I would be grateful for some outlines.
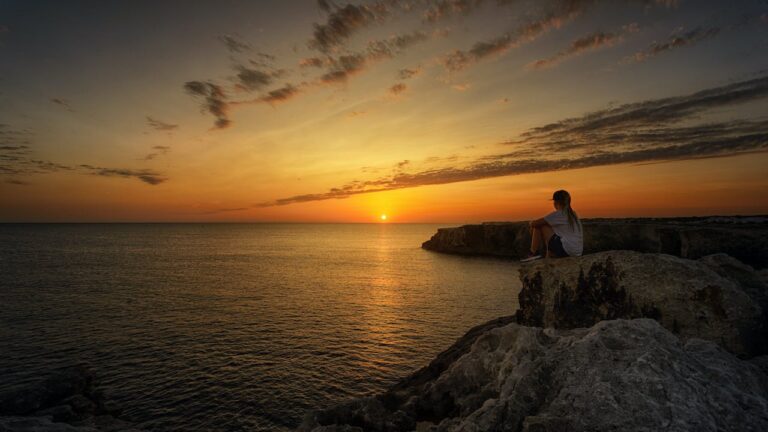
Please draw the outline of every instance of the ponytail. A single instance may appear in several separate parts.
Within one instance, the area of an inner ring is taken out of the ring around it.
[[[581,223],[578,216],[575,211],[571,207],[571,199],[570,195],[567,191],[563,190],[557,190],[553,196],[553,200],[562,204],[564,210],[567,216],[569,224],[572,229],[577,228],[581,231]]]

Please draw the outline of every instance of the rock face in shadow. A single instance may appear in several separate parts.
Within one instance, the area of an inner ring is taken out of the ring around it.
[[[600,321],[622,318],[653,318],[682,339],[701,338],[715,342],[737,355],[748,357],[768,353],[765,309],[767,288],[758,274],[750,267],[726,255],[709,256],[696,261],[660,254],[646,254],[629,251],[610,251],[572,258],[542,260],[520,266],[520,276],[523,287],[519,295],[518,323],[531,326],[562,328],[588,327]]]
[[[695,338],[684,342],[651,319],[603,321],[589,328],[566,330],[526,327],[514,323],[476,328],[449,350],[461,355],[450,356],[451,361],[429,372],[419,371],[384,394],[356,400],[329,409],[310,413],[298,430],[315,432],[346,431],[564,431],[568,430],[613,431],[619,430],[634,431],[759,431],[768,430],[768,378],[756,363],[738,359],[711,342]]]
[[[662,253],[693,259],[716,253],[726,253],[757,269],[768,267],[768,217],[731,217],[727,218],[607,219],[584,219],[584,254],[610,250],[630,250],[649,253]],[[473,255],[485,255],[518,258],[525,256],[530,245],[528,222],[506,222],[502,223],[485,223],[478,225],[466,225],[454,228],[440,228],[432,238],[421,245],[424,249],[446,253]]]
[[[15,388],[0,395],[0,431],[51,431],[135,431],[130,424],[117,418],[121,410],[104,395],[103,391],[97,388],[97,381],[93,373],[84,365],[78,365],[59,370],[40,382]]]

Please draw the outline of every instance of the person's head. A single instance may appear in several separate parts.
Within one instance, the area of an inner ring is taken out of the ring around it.
[[[566,209],[566,208],[570,207],[571,198],[569,193],[564,190],[558,190],[553,193],[552,201],[555,209],[560,210]]]
[[[579,219],[577,215],[571,206],[571,196],[567,191],[563,190],[558,190],[553,193],[552,201],[555,209],[565,211],[567,215],[569,223],[571,227],[576,226],[580,227],[580,223]]]

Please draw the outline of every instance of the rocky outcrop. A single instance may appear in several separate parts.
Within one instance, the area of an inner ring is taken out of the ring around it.
[[[117,418],[121,410],[106,397],[103,391],[98,388],[94,374],[84,365],[77,365],[60,370],[40,382],[15,388],[0,395],[0,431],[37,431],[41,432],[72,431],[86,432],[93,431],[135,431],[130,424]]]
[[[460,353],[451,362],[429,372],[419,371],[384,394],[356,400],[308,415],[299,430],[316,432],[345,431],[561,431],[572,430],[609,431],[623,430],[630,431],[768,431],[768,378],[757,364],[739,359],[710,342],[699,339],[682,340],[651,319],[603,321],[589,328],[566,330],[527,327],[516,324],[491,325],[461,339],[450,351]]]
[[[666,328],[683,339],[700,338],[715,342],[732,352],[745,357],[768,353],[765,310],[767,289],[761,278],[753,269],[726,255],[709,256],[696,261],[660,254],[646,254],[629,251],[608,251],[579,257],[551,260],[542,260],[521,266],[520,277],[523,285],[519,297],[518,323],[533,326],[563,328],[588,327],[602,320],[645,317],[657,320]]]
[[[649,253],[663,253],[693,259],[716,253],[726,253],[755,268],[768,268],[768,217],[731,217],[727,218],[708,218],[584,219],[584,254],[610,250],[630,250]],[[530,245],[528,222],[510,222],[506,223],[485,223],[478,225],[466,225],[454,228],[442,228],[429,240],[423,243],[422,247],[429,250],[453,254],[484,255],[518,258],[525,256]]]

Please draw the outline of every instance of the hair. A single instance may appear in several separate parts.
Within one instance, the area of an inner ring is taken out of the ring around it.
[[[563,190],[559,190],[554,192],[552,200],[562,205],[563,209],[566,213],[568,220],[569,224],[571,228],[578,227],[579,230],[581,230],[581,223],[576,212],[572,209],[571,204],[571,196],[567,191]]]

